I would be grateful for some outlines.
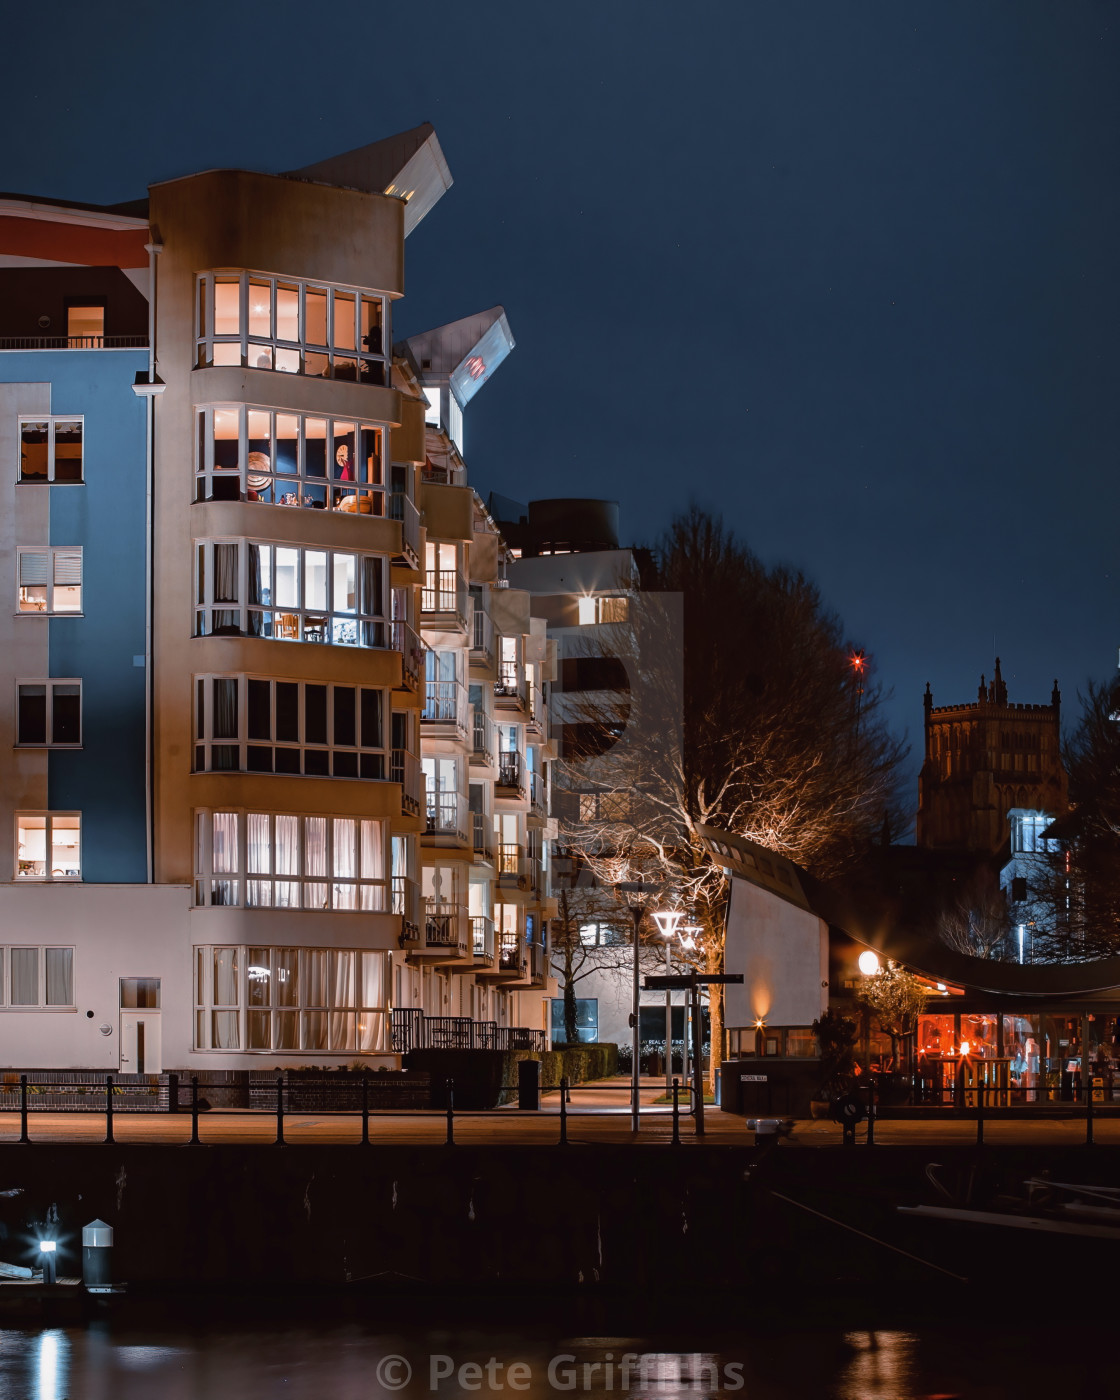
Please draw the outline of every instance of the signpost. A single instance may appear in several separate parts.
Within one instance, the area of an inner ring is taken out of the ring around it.
[[[743,974],[708,974],[694,972],[681,975],[648,975],[644,983],[644,990],[684,990],[690,993],[692,1012],[694,1096],[695,1100],[695,1130],[698,1137],[704,1134],[704,1109],[702,1043],[702,1022],[700,1012],[699,990],[701,986],[742,984],[744,980]]]

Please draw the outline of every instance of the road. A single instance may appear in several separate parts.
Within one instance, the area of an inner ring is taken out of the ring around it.
[[[635,1144],[639,1146],[668,1146],[672,1136],[672,1109],[652,1102],[662,1091],[661,1084],[648,1081],[643,1085],[641,1127],[636,1139],[630,1128],[628,1082],[617,1080],[572,1088],[567,1117],[568,1139],[573,1144]],[[556,1144],[560,1133],[559,1093],[546,1094],[540,1111],[520,1111],[512,1107],[481,1113],[455,1113],[453,1134],[457,1145]],[[1077,1146],[1085,1140],[1084,1117],[985,1120],[984,1137],[989,1146],[1015,1145]],[[970,1120],[879,1120],[875,1130],[876,1146],[949,1145],[968,1146],[976,1141],[976,1123]],[[443,1145],[447,1138],[447,1116],[441,1111],[409,1112],[378,1111],[370,1113],[369,1132],[372,1144]],[[276,1138],[276,1117],[271,1113],[216,1109],[198,1116],[202,1143],[273,1144]],[[191,1140],[191,1115],[118,1111],[114,1113],[114,1138],[120,1144],[185,1145]],[[29,1116],[29,1133],[33,1142],[101,1143],[105,1139],[105,1115],[93,1112],[33,1110]],[[362,1118],[353,1113],[286,1113],[283,1132],[287,1143],[359,1144]],[[708,1105],[705,1115],[706,1134],[698,1140],[691,1117],[682,1113],[679,1126],[682,1145],[747,1146],[754,1142],[742,1119]],[[835,1146],[841,1141],[840,1127],[828,1121],[796,1120],[783,1146]],[[1099,1144],[1120,1146],[1120,1118],[1097,1118],[1094,1123],[1095,1139]],[[21,1130],[18,1112],[0,1112],[0,1144],[18,1142]],[[858,1144],[865,1144],[865,1126],[859,1127]]]

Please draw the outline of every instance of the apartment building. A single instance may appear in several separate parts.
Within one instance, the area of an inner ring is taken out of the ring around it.
[[[501,309],[393,347],[392,312],[403,291],[404,240],[451,182],[434,130],[427,126],[285,175],[213,170],[152,186],[147,200],[117,210],[19,198],[0,199],[0,423],[4,504],[0,560],[14,603],[5,618],[9,678],[0,695],[2,794],[0,1064],[153,1073],[169,1068],[255,1069],[319,1063],[396,1067],[429,1016],[454,1040],[542,1037],[547,851],[527,784],[503,796],[499,781],[467,785],[473,740],[474,630],[504,553],[495,529],[479,515],[462,456],[462,411],[513,343]],[[509,899],[500,867],[475,858],[474,803],[525,861]],[[532,629],[527,604],[501,622],[512,687],[528,697]],[[525,706],[510,715],[505,740],[545,782],[545,736]],[[497,726],[498,680],[480,686],[476,708]]]

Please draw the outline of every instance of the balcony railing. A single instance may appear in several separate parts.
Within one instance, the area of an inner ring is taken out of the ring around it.
[[[473,737],[471,761],[490,767],[494,764],[496,747],[493,721],[486,712],[476,708],[473,715],[472,732]]]
[[[494,958],[494,927],[492,919],[486,916],[472,915],[470,920],[472,939],[472,953],[475,958],[489,959],[492,965]]]
[[[424,780],[420,761],[417,756],[401,749],[394,749],[391,754],[390,777],[391,782],[402,784],[402,810],[414,814],[419,812],[423,799]]]
[[[531,977],[535,980],[543,980],[546,974],[546,950],[543,945],[531,942],[528,946],[529,960],[529,970]]]
[[[467,690],[459,681],[430,680],[425,681],[425,703],[421,715],[422,722],[453,725],[465,734],[467,727]]]
[[[516,879],[524,853],[524,849],[521,845],[514,843],[503,843],[498,846],[497,855],[497,872],[500,878],[511,878]]]
[[[506,972],[521,973],[525,966],[525,958],[521,941],[516,935],[502,934],[499,945],[497,966],[499,971]]]
[[[419,636],[409,623],[402,620],[394,620],[392,624],[392,648],[402,654],[402,672],[405,683],[411,689],[415,689],[424,673],[424,646]]]
[[[420,518],[418,509],[405,492],[392,492],[390,500],[389,517],[402,523],[402,552],[412,563],[418,563],[420,548]]]
[[[468,840],[469,818],[467,799],[459,793],[427,791],[426,796],[426,834],[452,838],[465,844]]]
[[[468,610],[469,596],[466,580],[457,570],[427,570],[421,593],[421,605],[422,613],[435,616],[454,616],[459,625],[465,624]]]
[[[438,949],[456,949],[466,952],[467,910],[462,906],[429,898],[425,900],[424,917],[424,943],[426,947]]]
[[[492,830],[490,822],[485,813],[481,812],[472,812],[472,843],[475,856],[488,862],[493,861],[493,853]]]
[[[498,754],[499,764],[499,771],[496,786],[515,791],[520,794],[523,790],[524,759],[521,753],[517,751],[505,751]]]
[[[399,1008],[391,1012],[392,1047],[394,1051],[403,1054],[415,1049],[543,1050],[545,1046],[545,1032],[536,1028],[499,1026],[495,1021],[478,1022],[466,1017],[427,1016],[420,1008]]]
[[[528,713],[530,726],[538,732],[544,732],[547,715],[542,687],[534,683],[528,689]]]
[[[403,936],[418,936],[420,919],[420,894],[417,882],[407,877],[394,875],[391,881],[392,913],[403,917]]]
[[[504,661],[500,663],[498,680],[494,684],[494,699],[504,708],[527,708],[527,684],[524,668],[519,663]]]
[[[471,652],[471,660],[488,664],[492,661],[494,648],[494,627],[489,613],[483,608],[476,605],[474,616]]]
[[[528,772],[529,784],[529,796],[531,808],[535,816],[542,816],[546,815],[545,783],[541,774],[531,768]]]
[[[127,336],[84,335],[64,336],[0,336],[0,350],[85,349],[146,349],[149,343],[148,336],[144,334]]]

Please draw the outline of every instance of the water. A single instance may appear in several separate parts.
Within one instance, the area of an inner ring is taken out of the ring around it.
[[[922,1330],[799,1330],[790,1314],[784,1327],[721,1329],[719,1336],[583,1336],[539,1326],[527,1330],[416,1326],[386,1330],[359,1322],[291,1325],[279,1319],[247,1325],[99,1323],[77,1327],[0,1330],[0,1400],[324,1400],[377,1400],[396,1394],[407,1400],[462,1400],[463,1396],[572,1400],[702,1400],[766,1400],[805,1396],[820,1400],[986,1400],[1007,1396],[1104,1397],[1115,1393],[1113,1364],[1087,1353],[1088,1331],[944,1325]]]

